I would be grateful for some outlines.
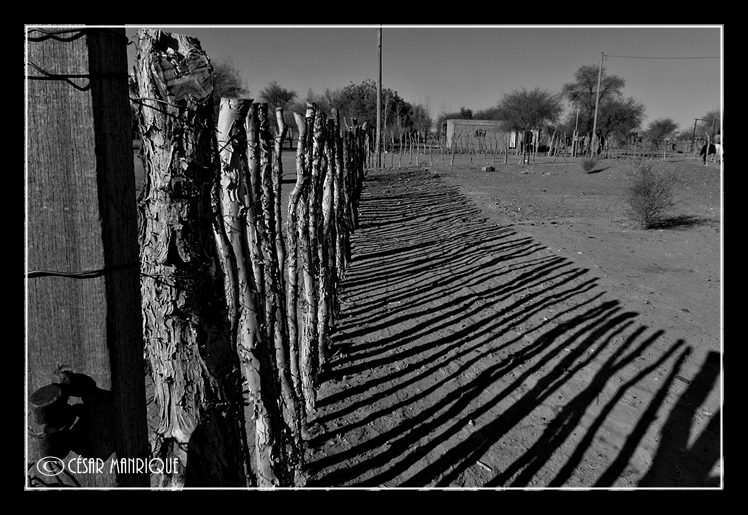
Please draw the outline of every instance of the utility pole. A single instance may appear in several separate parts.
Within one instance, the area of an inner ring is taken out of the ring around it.
[[[378,29],[378,73],[377,96],[377,119],[376,142],[377,168],[381,168],[381,110],[382,88],[382,28],[381,25]]]
[[[29,486],[52,481],[52,485],[88,487],[149,487],[148,470],[129,468],[124,463],[148,457],[148,438],[138,246],[138,214],[136,205],[125,29],[80,28],[75,36],[58,31],[27,29],[27,79],[26,220],[26,312],[28,415],[27,458],[36,464],[28,470]],[[63,466],[78,459],[98,466],[70,470]],[[53,462],[59,475],[49,478]]]
[[[689,151],[693,151],[695,140],[695,136],[696,132],[697,124],[700,119],[696,118],[695,119],[694,126],[692,134],[691,143],[691,150]]]
[[[578,121],[579,113],[580,109],[577,109],[576,116],[575,128],[573,136],[572,149],[572,157],[577,157],[578,135]]]
[[[593,123],[593,133],[591,139],[591,156],[593,151],[592,149],[596,149],[596,129],[598,109],[600,90],[601,81],[602,69],[604,58],[604,53],[601,53],[601,57],[599,71],[597,89],[595,108]]]

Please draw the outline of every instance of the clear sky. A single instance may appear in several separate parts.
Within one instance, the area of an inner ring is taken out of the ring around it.
[[[643,103],[646,109],[645,126],[656,119],[671,118],[683,129],[692,129],[695,119],[723,106],[724,27],[720,25],[612,25],[608,26],[572,25],[545,26],[493,25],[386,25],[382,25],[382,83],[410,103],[420,103],[429,108],[433,117],[465,107],[475,111],[496,105],[503,94],[522,88],[559,92],[565,83],[572,82],[574,73],[583,65],[598,66],[603,53],[606,73],[618,75],[626,81],[622,93]],[[230,57],[240,70],[251,97],[255,97],[272,80],[305,98],[309,90],[318,93],[378,78],[377,25],[274,26],[260,25],[126,25],[128,37],[134,35],[138,27],[149,26],[196,37],[211,59]]]

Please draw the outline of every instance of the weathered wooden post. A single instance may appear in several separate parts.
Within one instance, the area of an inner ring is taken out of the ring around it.
[[[452,142],[452,153],[451,157],[450,166],[453,166],[454,162],[454,158],[456,149],[456,143],[458,138],[459,138],[462,131],[459,131],[456,136],[453,133]]]
[[[333,108],[332,113],[334,125],[334,132],[330,136],[335,147],[334,153],[335,161],[335,173],[333,179],[333,202],[335,242],[336,248],[335,254],[336,260],[335,268],[338,282],[342,280],[347,263],[345,251],[347,228],[344,215],[344,164],[342,131],[341,131],[339,114],[337,110]]]
[[[323,132],[324,138],[324,175],[322,179],[321,212],[321,236],[318,250],[319,264],[319,276],[318,285],[319,289],[318,320],[318,357],[320,365],[328,360],[329,332],[334,311],[332,301],[335,294],[333,279],[335,272],[335,251],[336,247],[333,237],[334,224],[333,201],[333,186],[336,164],[334,134],[335,129],[334,120],[326,119],[326,128]]]
[[[289,337],[289,357],[292,380],[297,396],[302,397],[301,377],[299,361],[298,298],[299,294],[298,281],[298,262],[305,257],[301,254],[300,246],[301,234],[299,215],[300,206],[305,204],[305,190],[309,179],[306,161],[306,151],[307,129],[305,117],[298,113],[293,113],[298,132],[296,159],[296,182],[289,196],[288,212],[286,222],[287,248],[287,257],[286,308],[287,322]]]
[[[222,99],[218,129],[222,165],[220,199],[222,224],[229,244],[223,246],[233,258],[236,269],[236,285],[239,304],[235,339],[248,392],[247,426],[246,433],[251,446],[251,467],[258,487],[293,486],[300,463],[300,415],[291,382],[286,350],[287,338],[283,293],[280,289],[274,218],[276,210],[273,187],[273,148],[269,125],[267,104],[252,104],[251,99]],[[250,181],[252,160],[256,162],[257,182]],[[260,270],[264,296],[259,295],[259,288],[255,274]],[[255,183],[259,186],[260,196],[256,196]],[[258,259],[262,261],[262,267],[255,266]],[[233,275],[226,268],[225,275]]]
[[[215,127],[213,123],[213,72],[208,58],[196,38],[144,28],[139,34],[136,74],[141,114],[145,183],[138,205],[140,211],[141,287],[145,350],[154,384],[154,394],[157,411],[151,450],[153,456],[177,460],[178,468],[153,475],[156,486],[168,487],[201,486],[244,486],[246,482],[245,456],[238,362],[229,342],[229,323],[224,313],[226,304],[222,279],[216,269],[215,237],[212,225],[211,189],[217,172]]]
[[[269,346],[275,353],[269,353],[268,359],[269,367],[266,377],[268,382],[275,382],[275,396],[280,409],[279,417],[287,429],[277,431],[278,444],[281,451],[277,465],[284,485],[294,484],[294,473],[299,468],[304,454],[301,441],[302,417],[297,396],[292,383],[288,349],[289,345],[285,304],[285,291],[283,287],[283,270],[279,261],[277,249],[279,242],[276,232],[279,228],[276,218],[280,213],[279,199],[275,199],[276,189],[280,192],[280,179],[278,175],[278,161],[280,156],[274,153],[273,138],[270,129],[270,121],[267,103],[258,103],[257,107],[260,147],[260,165],[261,197],[256,204],[261,207],[264,229],[264,234],[261,244],[265,278],[265,321],[267,325]]]
[[[305,189],[305,196],[300,199],[300,208],[298,222],[299,253],[301,258],[304,289],[303,322],[299,345],[299,364],[302,392],[307,416],[315,412],[316,397],[317,365],[316,360],[317,326],[316,322],[317,310],[317,303],[315,283],[316,271],[315,261],[317,256],[316,245],[316,184],[318,176],[317,168],[319,136],[318,132],[320,119],[315,104],[308,103],[306,113],[307,138],[305,149],[305,164],[310,183]]]
[[[261,194],[260,161],[260,142],[258,122],[258,111],[257,104],[251,104],[245,121],[247,140],[247,156],[248,168],[245,179],[245,186],[242,191],[244,206],[253,206],[252,210],[248,212],[245,221],[249,254],[252,266],[259,299],[265,299],[264,270],[264,263],[261,250],[261,241],[264,236],[264,227],[262,219],[262,212],[260,206],[255,204],[259,201]]]
[[[27,33],[27,178],[26,249],[27,380],[30,408],[42,414],[51,400],[79,421],[71,430],[66,419],[59,424],[30,417],[28,448],[30,486],[61,483],[86,487],[149,487],[148,471],[119,465],[122,460],[148,459],[148,452],[140,303],[137,224],[127,68],[126,38],[124,30],[98,29],[43,30],[30,28]],[[98,470],[73,469],[67,465],[77,457],[97,460]],[[44,469],[44,457],[61,459],[66,472],[53,477],[60,469]]]
[[[285,292],[285,282],[283,274],[286,258],[286,254],[283,230],[281,205],[282,185],[283,168],[282,161],[283,141],[288,131],[288,127],[286,126],[282,107],[277,107],[275,112],[278,130],[275,136],[275,157],[273,161],[273,169],[272,173],[274,202],[275,232],[275,242],[278,262],[281,273],[279,281],[281,290]]]
[[[240,359],[243,381],[247,386],[248,404],[245,410],[248,463],[247,469],[253,471],[248,481],[263,486],[273,485],[274,475],[270,461],[270,416],[262,398],[262,366],[259,356],[261,347],[265,344],[265,335],[261,328],[262,321],[258,316],[259,309],[254,274],[247,251],[248,244],[245,228],[245,216],[243,212],[247,177],[247,142],[245,119],[252,101],[248,99],[233,99],[223,98],[220,106],[217,131],[217,139],[221,164],[219,198],[220,211],[216,214],[220,220],[219,227],[224,233],[217,235],[217,241],[226,242],[219,247],[223,255],[221,260],[225,281],[231,325],[231,343]]]

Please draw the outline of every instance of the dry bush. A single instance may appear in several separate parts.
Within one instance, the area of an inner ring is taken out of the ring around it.
[[[581,162],[581,166],[583,171],[587,173],[591,173],[594,170],[598,163],[598,160],[594,158],[584,158]]]
[[[677,177],[671,173],[659,172],[654,170],[652,165],[647,163],[640,163],[634,167],[634,171],[630,174],[630,183],[626,190],[626,200],[628,204],[629,216],[643,228],[648,229],[656,227],[664,222],[663,215],[674,206],[674,188],[677,182]]]

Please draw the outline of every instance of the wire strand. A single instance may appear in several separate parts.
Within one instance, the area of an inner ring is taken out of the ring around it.
[[[32,62],[27,62],[27,65],[32,67],[44,75],[38,76],[27,75],[27,79],[32,80],[59,80],[67,82],[76,89],[82,91],[88,91],[91,87],[91,79],[98,78],[129,78],[129,75],[125,74],[55,74],[47,71]],[[87,85],[83,86],[77,84],[71,80],[72,78],[83,79],[89,79],[89,83]]]
[[[102,33],[108,33],[124,41],[129,45],[129,39],[125,36],[115,33],[111,28],[91,27],[89,28],[55,30],[48,30],[35,28],[28,31],[28,34],[36,32],[41,33],[43,36],[35,37],[28,35],[27,38],[29,42],[39,42],[48,39],[53,39],[58,41],[67,42],[78,39],[89,33],[99,32]],[[64,34],[74,34],[69,37],[59,37]]]
[[[642,59],[674,59],[672,60],[681,59],[720,59],[724,56],[716,56],[694,57],[665,57],[643,56],[627,56],[613,55],[603,54],[605,58],[613,57],[616,58]]]
[[[95,270],[92,270],[80,272],[68,272],[44,270],[33,270],[25,273],[26,278],[30,278],[47,277],[51,276],[81,279],[95,278],[103,275],[108,272],[136,268],[140,268],[140,262],[121,265]]]

